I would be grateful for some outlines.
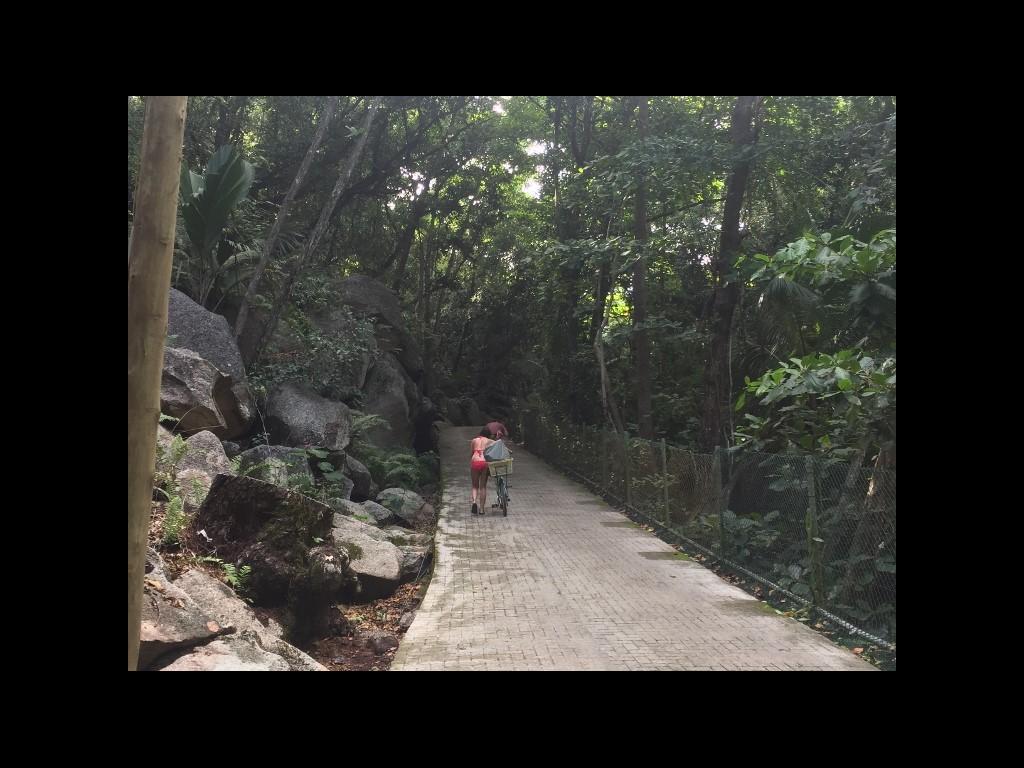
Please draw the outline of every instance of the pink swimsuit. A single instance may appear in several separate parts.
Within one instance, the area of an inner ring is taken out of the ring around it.
[[[471,461],[471,470],[487,470],[488,464],[483,455],[483,448],[486,447],[481,441],[486,440],[486,438],[478,437],[473,440],[471,444],[473,451]]]

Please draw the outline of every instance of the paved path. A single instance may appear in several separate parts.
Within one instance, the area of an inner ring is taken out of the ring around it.
[[[765,605],[696,563],[682,558],[672,547],[639,528],[584,487],[568,479],[520,447],[515,448],[515,470],[508,518],[489,508],[487,516],[471,516],[469,496],[469,443],[476,429],[450,427],[441,432],[441,451],[445,488],[437,534],[435,571],[425,599],[396,655],[391,670],[869,670],[875,668],[800,623],[768,611]],[[488,506],[493,501],[494,481],[490,480]]]

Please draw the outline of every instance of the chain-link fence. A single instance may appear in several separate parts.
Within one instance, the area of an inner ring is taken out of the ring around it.
[[[896,471],[818,457],[718,450],[714,455],[695,453],[661,442],[643,440],[592,427],[559,424],[535,412],[525,412],[520,431],[528,449],[549,462],[584,479],[599,492],[668,529],[673,534],[736,568],[808,605],[813,605],[834,619],[887,645],[896,643]]]

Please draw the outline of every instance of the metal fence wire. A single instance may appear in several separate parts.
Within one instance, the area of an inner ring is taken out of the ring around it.
[[[660,441],[649,441],[592,427],[558,423],[532,410],[523,414],[521,429],[527,448],[548,462],[581,477],[601,493],[660,524],[679,537],[707,551],[725,563],[816,608],[848,628],[891,647],[896,643],[896,472],[822,457],[719,450],[712,454],[695,453]]]

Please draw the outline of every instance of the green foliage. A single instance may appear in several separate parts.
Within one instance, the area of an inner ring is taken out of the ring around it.
[[[380,415],[353,410],[350,413],[351,422],[350,433],[353,442],[359,441],[365,444],[365,438],[368,432],[376,428],[389,426],[389,421]]]
[[[823,560],[821,577],[826,589],[820,601],[832,611],[893,640],[896,635],[895,577],[896,565],[895,555],[886,549],[866,553],[838,546],[827,546],[824,550],[833,554]],[[763,573],[780,586],[809,601],[815,602],[812,558],[808,554],[807,540],[800,524],[785,517],[779,510],[739,515],[728,509],[724,515],[728,557],[759,573]],[[825,508],[819,519],[819,539],[823,544],[849,540],[843,535],[847,523],[836,505]],[[700,523],[717,533],[717,515],[701,516]],[[791,483],[779,480],[776,488],[783,489]]]
[[[214,556],[205,556],[200,558],[200,561],[210,563],[219,566],[223,572],[225,582],[240,596],[245,597],[248,580],[252,573],[252,568],[248,565],[244,565],[239,567],[235,564],[223,561],[221,558]]]
[[[366,318],[357,318],[348,307],[338,307],[331,312],[330,331],[321,330],[305,312],[295,307],[286,318],[286,324],[294,340],[295,348],[286,355],[272,355],[251,375],[255,385],[264,392],[285,381],[301,381],[310,385],[322,396],[355,404],[362,395],[357,383],[358,373],[376,357],[376,346],[372,321]]]
[[[247,196],[255,175],[255,168],[245,160],[237,147],[226,145],[218,149],[211,158],[203,174],[199,175],[183,164],[180,186],[182,220],[186,237],[179,261],[179,270],[184,269],[194,298],[205,307],[218,283],[226,289],[232,271],[260,258],[256,249],[235,249],[225,255],[219,247],[226,226],[232,213]]]
[[[312,468],[313,474],[288,472],[286,486],[289,490],[297,492],[329,505],[331,499],[344,497],[342,490],[350,481],[341,469],[336,469],[333,462],[325,460],[333,454],[323,449],[316,448],[294,449],[292,454]]]
[[[384,466],[383,485],[389,487],[400,487],[410,489],[416,488],[421,478],[419,463],[415,456],[404,454],[392,454],[386,461]]]
[[[145,108],[144,97],[136,96],[128,96],[128,208],[129,236],[133,217],[134,200],[138,177],[141,142],[143,132]]]
[[[784,450],[792,448],[830,453],[841,456],[857,448],[868,450],[879,447],[879,443],[896,439],[896,356],[878,361],[858,349],[845,349],[833,355],[819,354],[796,358],[753,381],[748,380],[736,404],[736,411],[747,408],[747,396],[760,397],[760,414],[745,413],[745,423],[737,428],[738,443],[759,449]]]
[[[353,455],[366,466],[374,480],[381,488],[396,487],[417,491],[426,486],[437,482],[439,478],[439,464],[437,455],[432,452],[426,452],[417,456],[412,450],[387,450],[363,442],[353,446]]]
[[[176,545],[180,543],[181,534],[189,520],[184,509],[184,497],[179,493],[173,493],[169,497],[166,507],[162,527],[163,541],[165,545]]]
[[[255,174],[255,168],[243,158],[239,150],[232,146],[223,146],[215,152],[203,174],[199,175],[183,166],[181,177],[182,216],[192,245],[202,254],[209,254],[220,239],[224,228],[232,211],[247,196]]]
[[[222,567],[225,573],[225,578],[228,584],[239,593],[244,593],[246,586],[246,582],[252,571],[251,566],[245,565],[239,568],[230,563],[224,563]]]
[[[257,476],[266,481],[271,483],[281,485],[279,481],[286,472],[281,472],[280,460],[276,459],[271,459],[247,465],[248,466],[242,466],[243,459],[240,455],[228,460],[233,472],[239,477]]]
[[[159,486],[165,482],[172,482],[176,481],[178,466],[184,457],[187,451],[187,444],[185,439],[181,434],[176,434],[172,436],[170,444],[163,451],[163,463],[166,468],[162,471],[156,472],[156,477]]]
[[[327,275],[317,274],[312,274],[297,283],[293,293],[294,304],[305,313],[315,314],[322,313],[338,308],[336,288],[336,280]]]
[[[759,305],[767,311],[796,307],[805,310],[818,324],[816,335],[825,343],[849,343],[859,333],[878,346],[894,343],[896,307],[896,230],[879,231],[867,244],[849,235],[834,237],[829,233],[806,235],[781,249],[773,256],[755,255],[749,263],[756,265],[750,279],[760,288]]]
[[[183,487],[178,475],[180,464],[187,451],[186,440],[180,435],[174,435],[169,445],[164,448],[154,475],[154,484],[156,493],[164,498],[166,502],[162,527],[162,540],[165,545],[174,546],[180,544],[181,534],[189,520],[186,504],[196,506],[205,489],[198,478],[194,478],[187,489]]]
[[[844,342],[851,345],[834,352],[821,351],[791,358],[754,379],[746,377],[734,410],[744,412],[744,422],[736,429],[738,444],[769,450],[799,449],[844,455],[857,449],[877,450],[882,443],[895,440],[896,382],[895,325],[896,309],[896,230],[884,230],[865,243],[850,236],[806,235],[776,252],[775,256],[758,255],[741,266],[753,269],[749,279],[760,289],[759,307],[773,318],[795,317],[797,334],[804,344],[831,348]],[[752,396],[759,398],[757,405],[747,399]]]
[[[317,486],[312,476],[304,474],[292,473],[288,473],[287,484],[288,489],[311,497],[316,498],[318,494]]]
[[[742,286],[728,337],[728,376],[720,399],[731,404],[737,460],[757,449],[822,453],[828,461],[864,451],[869,457],[895,439],[895,96],[768,96],[762,105],[741,216],[741,244],[731,263],[719,265],[725,190],[736,156],[730,132],[736,96],[649,97],[648,133],[641,141],[634,97],[385,97],[362,159],[317,251],[306,261],[277,332],[250,383],[263,388],[288,378],[310,382],[322,394],[360,406],[354,379],[376,347],[372,325],[341,312],[334,285],[345,275],[366,274],[392,286],[425,365],[422,391],[437,401],[472,397],[486,413],[513,422],[525,402],[577,424],[606,423],[593,343],[600,322],[609,389],[629,430],[638,422],[634,268],[646,265],[646,309],[656,434],[690,446],[704,433],[711,355],[719,355],[714,306],[725,290]],[[205,167],[219,145],[236,143],[259,169],[260,182],[227,218],[204,272],[193,253],[203,236],[183,232],[177,266],[181,283],[230,315],[262,235],[268,230],[322,116],[325,96],[191,97],[184,150],[187,166]],[[723,515],[732,555],[803,595],[815,570],[798,544],[803,512],[773,502]],[[894,618],[881,615],[894,600],[863,599],[893,574],[895,559],[868,534],[886,522],[868,519],[861,547],[835,547],[835,532],[852,523],[834,499],[821,505],[821,530],[829,548],[824,563],[831,603],[894,627]],[[337,116],[288,216],[287,232],[263,279],[255,316],[289,276],[294,250],[315,223],[354,140],[350,132],[366,98],[341,96]],[[432,458],[374,448],[366,434],[385,421],[354,413],[352,455],[367,465],[378,484],[416,488],[436,476]],[[306,453],[314,478],[292,481],[304,491],[328,499],[332,482],[341,482],[335,455]],[[662,479],[636,462],[635,499],[660,501]],[[129,99],[129,193],[134,187],[132,138],[141,135],[142,100]],[[595,455],[579,431],[560,437],[558,458]],[[765,498],[800,492],[801,477],[777,473]],[[668,491],[699,494],[676,467]],[[717,542],[718,517],[706,514],[695,522]],[[646,243],[636,232],[640,206],[650,227]],[[695,497],[687,514],[700,515],[711,507]],[[647,203],[636,206],[642,182]]]
[[[276,336],[251,383],[264,388],[287,378],[311,382],[320,393],[360,407],[355,376],[374,347],[372,327],[324,323],[340,309],[334,285],[343,276],[366,273],[399,288],[396,296],[426,364],[430,391],[440,389],[448,399],[471,395],[485,412],[514,411],[533,394],[575,423],[604,423],[592,337],[604,313],[609,317],[603,336],[610,392],[627,424],[637,423],[633,270],[643,257],[648,270],[645,332],[651,343],[655,430],[690,445],[702,434],[708,364],[726,182],[737,155],[729,133],[736,96],[649,97],[649,129],[641,140],[635,97],[516,96],[498,97],[385,96],[364,154],[318,248],[304,264]],[[725,267],[724,284],[745,284],[729,337],[729,384],[722,401],[746,399],[735,422],[769,446],[800,445],[794,395],[763,404],[746,386],[791,359],[852,349],[880,361],[895,357],[895,246],[896,102],[893,96],[767,96],[757,117],[758,137],[742,208],[742,246],[734,263]],[[235,145],[260,176],[218,229],[213,216],[199,223],[197,199],[184,200],[176,280],[194,296],[222,309],[230,321],[253,260],[321,120],[327,97],[307,96],[190,96],[184,154],[186,167],[244,180],[246,165],[225,155]],[[366,97],[340,97],[335,119],[293,205],[255,303],[255,316],[289,276],[295,249],[311,231],[349,153]],[[863,419],[852,429],[843,410],[841,432],[823,415],[814,416],[816,449],[846,450],[863,438],[874,445],[888,438]],[[129,97],[129,193],[134,190],[145,97]],[[650,235],[644,245],[635,233],[636,195],[643,182]],[[232,186],[185,171],[183,198],[197,190]],[[753,427],[747,417],[775,421],[790,413],[789,435]],[[412,483],[413,467],[389,466],[396,482]],[[837,395],[824,401],[832,408],[847,400]],[[209,252],[205,267],[195,256],[200,249]],[[821,407],[807,395],[799,407]]]
[[[180,541],[180,535],[188,519],[184,510],[185,497],[177,477],[178,467],[187,450],[186,442],[181,435],[174,435],[169,445],[162,449],[154,476],[154,490],[166,501],[162,530],[163,542],[167,545],[177,545]]]

